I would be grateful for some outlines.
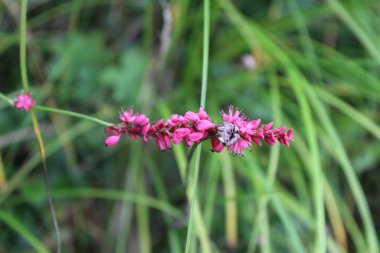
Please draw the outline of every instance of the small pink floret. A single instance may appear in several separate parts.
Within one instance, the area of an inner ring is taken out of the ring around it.
[[[120,139],[120,135],[112,135],[108,137],[107,137],[104,142],[105,146],[112,146],[118,143],[119,139]]]
[[[253,120],[247,123],[247,127],[251,129],[255,129],[260,125],[261,119],[256,119],[258,120]]]
[[[266,130],[268,130],[273,126],[274,122],[271,122],[269,123],[264,126],[264,130],[268,131]]]
[[[199,117],[196,113],[189,111],[185,113],[185,118],[190,121],[195,122],[199,120]]]
[[[193,142],[197,142],[204,138],[205,136],[205,134],[201,132],[194,132],[188,135],[188,137],[189,141]]]
[[[122,111],[119,116],[120,120],[121,120],[128,124],[129,123],[133,122],[135,120],[135,116],[133,116],[133,108],[130,107],[127,111]]]
[[[191,130],[188,128],[179,128],[175,130],[173,136],[176,138],[182,138],[186,136],[191,133]]]
[[[208,130],[215,127],[215,126],[211,121],[207,120],[199,120],[197,123],[197,128],[199,131],[203,131]]]
[[[170,139],[166,134],[164,137],[164,142],[167,149],[171,150],[172,149]]]
[[[199,110],[198,114],[197,114],[200,119],[203,120],[210,120],[210,118],[203,107],[200,107]]]
[[[212,150],[212,151],[217,152],[221,152],[224,148],[224,146],[215,138],[211,138]]]
[[[17,94],[16,96],[15,103],[15,107],[19,109],[22,109],[26,111],[29,111],[31,107],[35,105],[36,101],[31,98],[31,96],[30,92],[25,93],[27,94]]]
[[[157,138],[156,141],[161,151],[165,151],[166,149],[166,148],[165,144],[163,140],[159,138]]]

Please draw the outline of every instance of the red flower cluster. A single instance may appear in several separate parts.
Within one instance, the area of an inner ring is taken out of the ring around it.
[[[119,116],[122,123],[107,127],[106,131],[111,135],[104,140],[105,146],[111,146],[116,144],[119,140],[122,134],[127,133],[131,138],[136,139],[138,135],[146,142],[149,137],[155,139],[160,149],[163,151],[171,148],[172,143],[177,144],[182,141],[188,146],[198,143],[206,139],[211,138],[212,151],[221,152],[225,147],[231,152],[237,155],[243,155],[243,149],[251,150],[252,142],[262,145],[261,140],[265,140],[269,145],[273,145],[278,141],[285,146],[289,146],[289,140],[293,140],[292,129],[285,132],[285,126],[280,127],[275,129],[271,129],[273,122],[264,125],[260,125],[261,119],[250,120],[238,110],[233,111],[233,109],[230,105],[228,114],[222,111],[223,122],[218,124],[212,122],[205,110],[201,107],[197,113],[189,111],[183,115],[173,114],[165,123],[163,119],[158,120],[154,125],[150,125],[150,120],[144,114],[134,113],[132,108],[121,112]]]
[[[29,111],[30,109],[30,107],[34,106],[36,102],[31,97],[30,91],[25,94],[17,94],[14,102],[14,106],[19,109],[24,109],[25,111]]]

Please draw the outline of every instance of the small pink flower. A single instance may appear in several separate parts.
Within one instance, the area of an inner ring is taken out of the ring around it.
[[[211,121],[207,120],[199,120],[197,123],[197,128],[199,131],[203,131],[208,130],[215,127],[215,126]]]
[[[166,149],[166,147],[164,141],[160,138],[156,138],[156,141],[161,151],[165,151]]]
[[[264,130],[267,131],[273,126],[274,122],[269,122],[271,123],[267,123],[264,127]]]
[[[235,113],[233,113],[233,107],[231,106],[229,106],[229,112],[227,115],[223,110],[222,112],[222,116],[225,122],[226,121],[232,123],[236,123],[237,121],[242,120],[240,117],[240,111],[238,110],[235,111]]]
[[[120,139],[120,135],[112,135],[108,137],[107,137],[104,142],[105,146],[112,146],[118,143],[119,139]]]
[[[197,142],[204,138],[205,136],[205,134],[201,132],[194,132],[188,135],[188,137],[189,141],[193,142]]]
[[[197,114],[199,118],[199,119],[204,120],[210,120],[210,118],[207,114],[203,107],[200,107],[199,110],[198,114]]]
[[[150,125],[148,122],[147,124],[143,126],[141,131],[142,135],[144,135],[145,136],[148,132],[150,129]]]
[[[193,142],[187,137],[183,139],[186,146],[189,147],[193,145]]]
[[[261,120],[262,119],[256,119],[258,120],[254,120],[247,122],[245,126],[247,130],[245,131],[251,135],[254,134],[254,130],[256,130],[260,124]]]
[[[119,116],[120,120],[121,120],[128,124],[129,123],[133,122],[135,120],[135,116],[133,116],[133,108],[131,107],[127,110],[129,111],[122,111]]]
[[[212,150],[212,151],[217,152],[221,152],[224,148],[224,146],[215,138],[211,138]]]
[[[187,123],[187,119],[181,115],[176,114],[172,114],[169,119],[169,120],[166,121],[165,125],[168,126],[176,127],[177,126],[180,124],[185,125],[186,127]]]
[[[133,132],[131,131],[127,131],[130,137],[135,140],[137,139],[137,135]]]
[[[292,140],[293,142],[294,138],[293,134],[293,130],[294,129],[290,128],[287,133],[287,138],[288,136],[289,140]]]
[[[273,131],[271,130],[269,130],[268,125],[270,124],[270,123],[266,125],[265,124],[264,129],[268,129],[264,133],[264,139],[268,144],[272,146],[273,145],[276,143],[276,137]]]
[[[152,127],[151,125],[150,129],[151,131],[155,132],[164,127],[164,123],[163,119],[158,120]]]
[[[133,122],[136,126],[143,126],[149,123],[149,118],[148,118],[143,114],[139,115],[141,114],[136,113],[135,116],[135,118]]]
[[[32,106],[34,106],[36,102],[31,97],[31,96],[30,92],[28,92],[24,94],[17,94],[16,96],[15,103],[15,107],[19,109],[22,109],[28,112]]]
[[[242,156],[243,154],[243,150],[248,147],[252,145],[251,144],[245,140],[241,139],[234,144],[229,146],[228,149],[230,151],[237,155]]]
[[[262,143],[260,138],[258,137],[252,137],[252,140],[260,146],[262,146]]]
[[[172,149],[170,139],[166,134],[164,137],[164,142],[167,149],[171,150]]]
[[[174,131],[173,136],[173,137],[178,138],[182,138],[190,134],[191,132],[192,131],[188,128],[178,128]]]
[[[198,115],[196,113],[189,111],[185,113],[185,118],[190,121],[195,122],[199,120],[200,119]]]

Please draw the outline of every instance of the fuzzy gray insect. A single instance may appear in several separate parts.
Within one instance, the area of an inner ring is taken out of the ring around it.
[[[239,139],[240,137],[238,127],[231,123],[227,122],[223,122],[223,123],[217,125],[217,129],[216,136],[217,139],[222,145],[227,146],[235,144]]]

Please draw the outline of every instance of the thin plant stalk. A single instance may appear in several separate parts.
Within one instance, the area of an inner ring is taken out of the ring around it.
[[[108,122],[105,121],[92,116],[90,116],[83,114],[66,110],[60,109],[44,106],[35,105],[34,107],[33,105],[33,109],[39,111],[43,111],[58,114],[69,116],[83,120],[91,121],[92,122],[103,126],[108,127],[112,125],[112,123]],[[2,93],[0,91],[0,99],[5,100],[10,106],[14,106],[13,105],[12,99],[11,99]]]
[[[73,117],[84,120],[87,120],[92,122],[103,126],[108,127],[112,125],[113,124],[94,117],[79,113],[65,110],[50,107],[42,106],[37,106],[37,105],[32,108],[35,110],[44,111],[58,114],[65,115]]]
[[[210,0],[204,0],[204,19],[203,42],[203,49],[202,78],[201,95],[201,99],[200,106],[205,107],[206,100],[207,86],[207,80],[209,57],[209,47],[210,13]],[[195,161],[193,182],[191,198],[190,215],[188,225],[186,243],[185,249],[185,253],[189,253],[192,238],[194,219],[194,209],[196,197],[199,172],[201,153],[201,146],[200,144],[196,151],[196,156]]]
[[[58,223],[56,215],[55,209],[51,195],[50,185],[47,171],[45,150],[43,140],[39,128],[37,118],[32,108],[30,114],[32,121],[34,132],[39,146],[40,156],[41,154],[42,167],[44,175],[44,179],[47,195],[49,205],[55,231],[57,240],[57,245],[56,252],[59,253],[61,252],[61,237]],[[26,38],[27,6],[27,0],[22,0],[21,3],[20,28],[20,63],[21,75],[24,92],[29,92],[29,87],[27,75],[26,56]]]

